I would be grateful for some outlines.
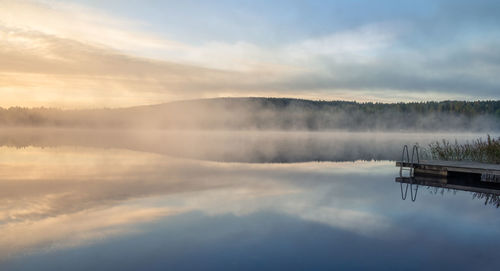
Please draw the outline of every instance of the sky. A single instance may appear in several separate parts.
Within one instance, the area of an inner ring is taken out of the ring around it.
[[[495,0],[371,1],[367,0],[311,1],[223,0],[219,1],[99,0],[0,0],[0,106],[82,108],[123,107],[198,98],[259,96],[266,97],[290,97],[320,100],[339,100],[383,102],[411,101],[500,99],[500,2]]]

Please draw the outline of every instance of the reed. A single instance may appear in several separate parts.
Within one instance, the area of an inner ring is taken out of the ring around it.
[[[468,141],[463,144],[458,144],[457,140],[453,144],[446,140],[439,141],[429,144],[429,152],[432,159],[445,160],[466,161],[470,161],[500,164],[500,137],[495,139],[488,135],[486,141],[481,138],[474,140],[471,142]]]
[[[473,194],[473,198],[476,199],[484,199],[484,205],[491,205],[497,207],[495,208],[499,208],[500,206],[500,195],[493,194],[487,193],[480,193],[476,192],[474,193]]]

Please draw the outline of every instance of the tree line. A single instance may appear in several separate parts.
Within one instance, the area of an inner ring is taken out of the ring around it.
[[[64,110],[53,108],[26,108],[20,107],[0,108],[0,126],[36,126],[110,128],[141,127],[168,129],[235,129],[322,130],[340,129],[347,130],[466,130],[500,130],[500,101],[455,101],[395,103],[360,103],[352,101],[319,101],[285,98],[216,98],[214,99],[192,100],[155,105],[116,109]]]

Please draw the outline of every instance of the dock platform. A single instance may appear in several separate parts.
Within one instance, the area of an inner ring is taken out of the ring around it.
[[[396,160],[396,166],[400,168],[400,177],[403,177],[403,171],[408,169],[410,178],[417,177],[422,177],[429,176],[433,178],[446,178],[450,177],[454,178],[471,179],[483,182],[500,183],[500,164],[494,164],[469,161],[430,160],[420,160],[419,156],[418,145],[413,146],[410,158],[408,145],[404,145],[400,162]]]
[[[454,161],[432,160],[422,160],[415,163],[403,161],[397,161],[395,166],[406,168],[410,168],[414,169],[415,173],[436,175],[445,176],[449,175],[451,172],[456,173],[475,174],[479,174],[485,176],[500,176],[500,164],[490,164],[473,162],[465,161]]]

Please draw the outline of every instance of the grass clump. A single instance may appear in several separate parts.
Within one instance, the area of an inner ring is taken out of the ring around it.
[[[443,139],[442,142],[437,142],[429,144],[431,159],[462,161],[469,161],[500,164],[500,137],[495,139],[488,135],[486,141],[481,138],[460,145],[456,140],[453,145],[448,141]]]

